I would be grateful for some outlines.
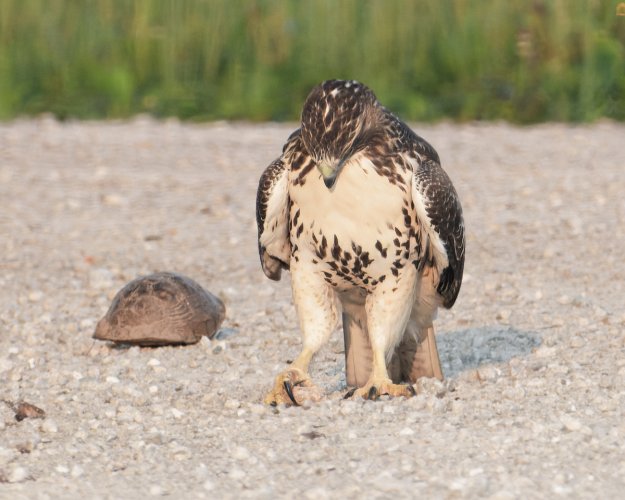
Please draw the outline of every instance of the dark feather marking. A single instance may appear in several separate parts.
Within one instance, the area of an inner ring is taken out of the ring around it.
[[[341,250],[338,241],[338,239],[336,235],[334,235],[334,243],[331,252],[333,258],[338,261],[340,257],[340,254]]]

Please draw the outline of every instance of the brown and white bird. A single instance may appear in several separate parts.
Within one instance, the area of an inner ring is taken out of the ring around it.
[[[410,384],[423,375],[443,379],[432,325],[439,306],[451,308],[458,295],[462,280],[465,251],[464,223],[459,198],[433,147],[379,103],[371,90],[357,81],[328,80],[313,88],[304,105],[299,129],[291,134],[280,157],[268,166],[261,177],[257,195],[258,244],[263,271],[269,278],[279,281],[282,269],[290,270],[293,295],[302,333],[303,347],[298,357],[276,380],[264,402],[298,404],[293,388],[313,386],[308,371],[311,358],[329,338],[342,311],[345,342],[347,384],[356,387],[354,395],[375,400],[379,395],[410,396],[415,392]]]

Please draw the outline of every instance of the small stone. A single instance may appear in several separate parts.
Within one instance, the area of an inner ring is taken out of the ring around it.
[[[161,364],[159,360],[155,358],[151,358],[147,363],[148,366],[153,366],[151,367],[158,366]]]
[[[494,366],[490,365],[486,365],[481,367],[477,370],[478,376],[481,380],[487,380],[492,381],[497,379],[501,374],[500,370]]]
[[[79,465],[74,465],[72,468],[70,473],[72,477],[77,478],[83,475],[84,473],[84,469]]]
[[[67,466],[63,465],[57,465],[55,469],[56,471],[57,472],[61,474],[65,474],[69,473],[69,469]]]
[[[571,415],[565,414],[560,417],[560,420],[565,430],[572,432],[579,431],[582,427],[582,423],[577,419]]]
[[[52,419],[45,419],[42,424],[41,427],[41,431],[47,433],[54,433],[58,432],[58,426],[56,422]]]
[[[103,204],[116,207],[124,204],[126,200],[118,194],[110,193],[109,194],[105,194],[101,196],[101,200]]]
[[[16,483],[21,482],[29,478],[29,472],[27,468],[16,466],[10,469],[6,477],[7,481],[10,483]]]
[[[161,496],[165,494],[165,491],[161,486],[157,485],[154,485],[150,486],[149,491],[150,495],[155,496]]]
[[[541,346],[536,349],[535,352],[536,357],[541,358],[545,358],[550,357],[555,355],[557,351],[555,347]]]
[[[267,406],[263,404],[251,404],[249,407],[251,413],[255,415],[263,415],[267,413]]]
[[[525,397],[526,393],[522,387],[511,387],[504,389],[501,394],[504,398],[514,400],[519,400]]]
[[[240,446],[237,446],[233,453],[233,458],[240,461],[249,459],[251,455],[248,449],[244,447]]]
[[[31,291],[28,296],[28,300],[31,302],[39,302],[43,297],[43,292],[39,290],[35,290],[37,291]]]
[[[22,401],[15,405],[14,404],[15,418],[17,421],[21,421],[27,418],[45,418],[45,411],[38,407],[27,402]]]
[[[311,500],[318,500],[323,499],[330,498],[335,495],[330,495],[330,491],[322,486],[317,486],[319,487],[314,487],[306,491],[304,495],[306,499]]]
[[[204,490],[209,491],[211,491],[215,489],[215,484],[212,480],[208,479],[204,481],[203,485],[202,485]]]
[[[0,465],[9,463],[13,460],[14,460],[17,454],[17,451],[13,449],[0,446]]]
[[[503,322],[507,322],[510,318],[511,314],[511,310],[501,310],[496,314],[496,319],[497,319]]]
[[[239,401],[232,399],[228,399],[224,404],[224,408],[229,409],[238,409],[241,405]]]
[[[558,303],[562,305],[567,305],[572,303],[572,299],[568,296],[567,295],[563,295],[558,298]]]
[[[184,414],[184,413],[176,408],[172,408],[171,411],[171,412],[175,419],[181,419]]]
[[[117,377],[113,376],[107,376],[106,378],[106,382],[110,384],[118,384],[120,381]]]
[[[400,436],[411,436],[415,434],[415,431],[412,429],[408,427],[404,427],[399,433]]]
[[[114,279],[113,273],[107,269],[101,268],[97,268],[95,269],[91,269],[89,273],[89,285],[93,288],[97,290],[102,290],[109,289],[113,287]]]
[[[230,470],[228,474],[231,479],[236,480],[240,480],[244,479],[247,475],[246,472],[239,468],[234,467]]]
[[[160,391],[159,390],[158,386],[154,385],[151,385],[148,390],[150,394],[156,394]]]
[[[0,373],[7,372],[5,371],[10,371],[14,366],[13,362],[9,359],[3,358],[4,359],[0,359]]]

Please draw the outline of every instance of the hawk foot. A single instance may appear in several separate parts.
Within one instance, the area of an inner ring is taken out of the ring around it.
[[[322,396],[321,390],[313,384],[309,376],[304,372],[297,368],[289,368],[277,376],[273,388],[264,398],[264,403],[273,406],[280,404],[285,404],[288,406],[299,406],[303,401],[308,400],[317,402],[321,400]]]
[[[395,384],[389,379],[375,379],[369,381],[366,385],[360,388],[355,388],[348,391],[344,397],[345,399],[359,397],[369,400],[377,400],[382,395],[388,395],[392,397],[398,397],[402,396],[408,398],[416,395],[416,391],[412,385]]]

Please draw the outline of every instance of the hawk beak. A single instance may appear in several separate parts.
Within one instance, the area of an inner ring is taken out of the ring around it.
[[[328,176],[323,176],[324,183],[328,189],[332,189],[336,181],[337,176],[337,172],[335,170],[334,172]]]
[[[317,166],[322,175],[324,183],[328,189],[332,189],[335,183],[339,173],[344,163],[344,160],[340,160],[337,165],[331,165],[327,163],[322,163]]]

